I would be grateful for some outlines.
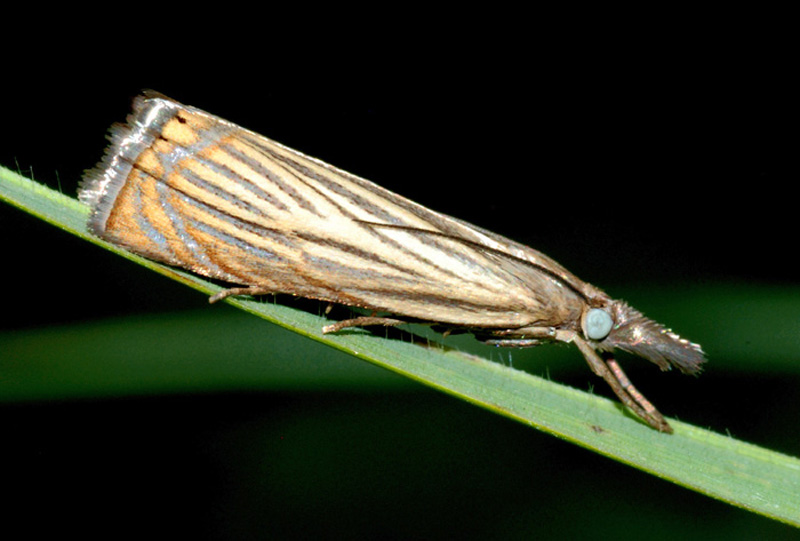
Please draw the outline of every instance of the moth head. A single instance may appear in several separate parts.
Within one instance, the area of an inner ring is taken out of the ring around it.
[[[674,365],[684,373],[691,374],[698,374],[705,360],[704,354],[700,346],[682,338],[660,324],[646,317],[622,301],[611,301],[602,307],[592,308],[583,313],[582,328],[585,337],[593,342],[598,349],[605,351],[620,349],[651,361],[656,364],[663,370],[669,370]]]

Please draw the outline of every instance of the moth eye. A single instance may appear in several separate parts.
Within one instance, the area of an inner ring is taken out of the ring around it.
[[[588,311],[585,317],[584,324],[584,332],[589,339],[596,340],[604,339],[610,332],[614,324],[612,317],[604,310],[595,308]]]

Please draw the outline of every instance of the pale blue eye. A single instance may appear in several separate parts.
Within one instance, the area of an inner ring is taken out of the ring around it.
[[[613,321],[610,315],[603,309],[590,309],[585,318],[585,331],[586,335],[589,339],[598,340],[605,338],[610,332],[613,326]]]

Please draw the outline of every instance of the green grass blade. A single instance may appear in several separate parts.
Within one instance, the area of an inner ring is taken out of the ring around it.
[[[354,330],[333,336],[320,333],[326,318],[282,305],[250,299],[228,299],[231,305],[322,343],[473,403],[676,483],[713,497],[793,525],[800,525],[800,460],[677,421],[671,421],[676,433],[670,436],[658,433],[625,413],[617,403],[549,381],[459,350],[443,348],[433,342],[429,348],[395,339],[386,339],[361,330]],[[0,168],[0,198],[55,225],[136,262],[208,294],[216,293],[221,288],[196,276],[151,262],[122,251],[90,236],[84,227],[89,210],[76,201],[37,184],[6,169]],[[0,342],[0,351],[10,352],[26,337],[21,333]],[[0,384],[0,395],[13,399],[5,377]],[[243,376],[230,385],[245,385],[247,369]]]

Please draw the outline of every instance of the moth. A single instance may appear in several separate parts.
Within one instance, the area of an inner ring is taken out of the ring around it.
[[[673,432],[664,417],[630,382],[612,354],[616,348],[644,358],[666,370],[674,366],[686,374],[698,374],[705,360],[702,349],[576,276],[549,257],[529,247],[460,220],[426,208],[366,180],[301,153],[223,119],[148,90],[134,100],[133,111],[126,123],[113,126],[105,156],[95,168],[86,172],[78,198],[92,208],[88,226],[94,235],[145,257],[236,285],[209,298],[212,303],[233,295],[291,294],[366,309],[374,314],[329,324],[322,330],[328,334],[354,326],[395,325],[411,320],[472,332],[481,341],[501,346],[526,347],[551,342],[575,343],[593,372],[604,379],[625,406],[658,431]]]

